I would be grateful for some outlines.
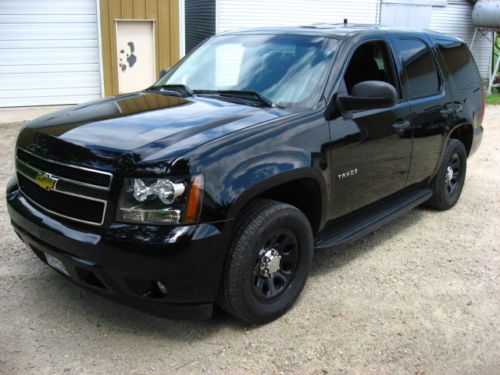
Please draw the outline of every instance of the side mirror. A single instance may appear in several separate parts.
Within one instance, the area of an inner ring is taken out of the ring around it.
[[[159,75],[159,79],[163,78],[170,70],[170,68],[163,68],[162,70],[161,68]]]
[[[338,96],[338,102],[340,109],[349,111],[354,110],[384,108],[388,108],[394,106],[398,99],[397,91],[394,86],[386,82],[373,80],[371,81],[364,81],[357,84],[352,88],[352,95]]]

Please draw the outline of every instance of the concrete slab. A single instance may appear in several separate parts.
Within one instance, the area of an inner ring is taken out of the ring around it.
[[[18,123],[22,123],[51,112],[53,112],[62,109],[68,106],[39,106],[35,107],[18,107],[0,108],[0,124]]]

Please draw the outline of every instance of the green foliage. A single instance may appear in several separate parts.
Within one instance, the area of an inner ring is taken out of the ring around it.
[[[487,104],[500,105],[500,94],[494,94],[492,95],[491,95],[486,98],[486,102]]]

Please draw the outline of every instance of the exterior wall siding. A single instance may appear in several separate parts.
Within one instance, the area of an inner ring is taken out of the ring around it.
[[[171,67],[178,61],[180,56],[179,35],[179,0],[100,0],[101,16],[102,49],[103,55],[104,80],[105,96],[114,95],[118,94],[118,82],[116,48],[116,31],[115,20],[122,19],[154,20],[155,36],[156,66],[159,74],[160,69],[166,67]]]
[[[215,26],[216,12],[216,0],[185,0],[185,47],[186,53],[188,52],[205,39],[215,34],[216,30]]]
[[[251,27],[272,26],[282,26],[305,25],[315,23],[341,23],[346,17],[349,23],[357,23],[374,24],[378,23],[379,9],[379,0],[352,0],[348,1],[340,0],[257,0],[250,1],[230,0],[217,0],[216,32],[221,32]]]
[[[1,0],[0,5],[0,107],[41,105],[70,104],[91,100],[100,97],[101,91],[96,0],[48,0],[44,1],[28,0]]]
[[[381,13],[381,24],[409,28],[429,28],[430,24],[431,15],[433,7],[429,5],[402,4],[398,3],[389,3],[384,1],[382,4]]]

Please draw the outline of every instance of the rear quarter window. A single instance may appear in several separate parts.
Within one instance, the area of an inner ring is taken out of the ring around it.
[[[444,69],[450,77],[454,88],[461,90],[472,88],[477,88],[481,81],[478,69],[471,53],[468,48],[464,43],[454,42],[438,41],[437,50],[443,61]]]

